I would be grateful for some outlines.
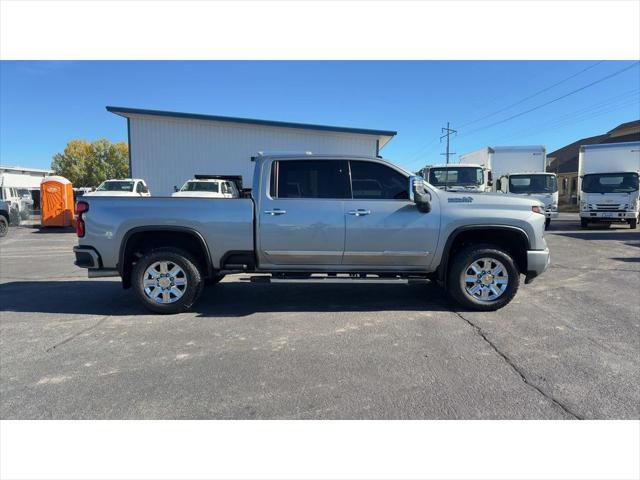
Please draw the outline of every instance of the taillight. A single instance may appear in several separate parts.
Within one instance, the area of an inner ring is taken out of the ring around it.
[[[76,233],[78,237],[84,237],[85,233],[85,226],[83,217],[83,213],[87,212],[89,209],[89,204],[85,202],[81,201],[76,204]]]

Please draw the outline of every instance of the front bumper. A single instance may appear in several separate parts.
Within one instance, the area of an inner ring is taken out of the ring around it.
[[[631,211],[613,211],[609,212],[601,211],[580,211],[580,218],[588,219],[596,221],[608,221],[612,222],[625,220],[637,218],[639,212]]]
[[[533,280],[547,269],[550,263],[550,253],[548,248],[541,250],[527,250],[527,271],[525,279],[525,284],[530,284]]]

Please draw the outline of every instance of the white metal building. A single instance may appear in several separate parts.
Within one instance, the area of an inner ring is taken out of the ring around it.
[[[153,196],[166,196],[171,194],[174,186],[180,186],[195,175],[242,175],[244,187],[251,187],[254,163],[250,159],[260,152],[296,152],[309,151],[320,154],[348,154],[370,156],[377,156],[381,148],[396,135],[395,131],[375,130],[282,122],[140,109],[108,106],[107,110],[127,119],[130,171],[130,177],[145,179]]]
[[[0,185],[6,187],[12,187],[31,190],[39,190],[41,179],[52,174],[51,170],[24,167],[0,165]]]

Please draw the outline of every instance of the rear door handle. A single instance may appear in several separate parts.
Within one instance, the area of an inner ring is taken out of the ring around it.
[[[347,212],[349,215],[358,216],[364,216],[372,214],[370,210],[362,209],[354,209],[356,210],[351,210]]]
[[[273,216],[286,214],[286,212],[287,211],[276,208],[272,209],[274,210],[267,210],[263,213]]]

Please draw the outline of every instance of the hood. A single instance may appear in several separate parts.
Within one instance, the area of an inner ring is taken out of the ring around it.
[[[178,191],[180,192],[175,192],[170,195],[173,197],[180,197],[201,198],[224,198],[222,194],[213,192],[195,191]]]
[[[520,195],[520,196],[540,201],[541,202],[546,205],[553,202],[554,194],[552,193],[531,193],[533,194],[528,194]]]
[[[530,210],[532,206],[540,206],[544,207],[544,203],[530,196],[515,195],[493,192],[444,191],[440,190],[438,196],[442,203],[449,206],[465,206],[473,208],[486,208],[508,210],[508,209],[519,210]]]
[[[139,194],[134,192],[112,191],[94,191],[92,192],[88,192],[83,195],[84,196],[108,196],[112,197],[131,196],[140,196]]]

